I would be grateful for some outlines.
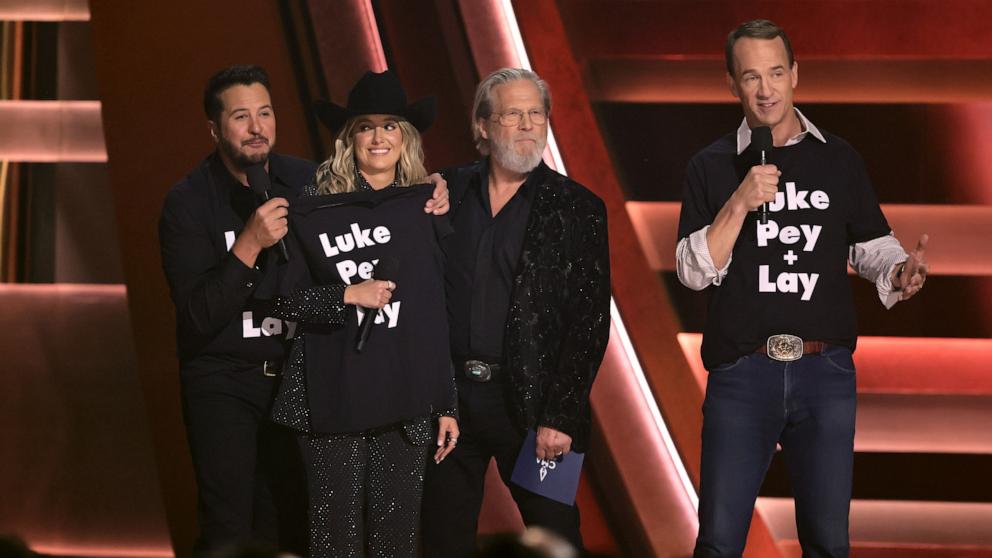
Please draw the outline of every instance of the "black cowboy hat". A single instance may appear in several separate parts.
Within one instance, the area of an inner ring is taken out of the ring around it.
[[[367,72],[353,87],[349,93],[347,107],[341,106],[326,100],[318,100],[313,107],[320,121],[332,131],[336,131],[352,117],[368,114],[382,114],[399,116],[407,120],[422,133],[433,123],[436,116],[437,104],[435,97],[425,97],[407,105],[406,94],[396,75],[388,69],[381,73]]]

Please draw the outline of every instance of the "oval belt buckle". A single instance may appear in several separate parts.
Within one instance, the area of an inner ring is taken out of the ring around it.
[[[478,382],[488,382],[491,378],[492,373],[488,364],[482,361],[476,360],[466,360],[464,364],[464,371],[467,377]]]
[[[803,356],[803,340],[799,337],[787,334],[779,334],[768,337],[766,346],[768,356],[773,359],[778,361],[787,362],[798,360]]]

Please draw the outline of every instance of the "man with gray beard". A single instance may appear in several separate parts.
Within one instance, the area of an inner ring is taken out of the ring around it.
[[[505,68],[488,75],[477,87],[473,112],[473,135],[484,160],[443,172],[451,193],[451,220],[456,232],[446,238],[446,287],[453,362],[456,370],[461,433],[457,448],[442,462],[429,467],[425,483],[423,543],[426,557],[460,558],[473,555],[487,467],[494,457],[503,483],[507,484],[526,524],[545,527],[560,534],[581,549],[578,509],[510,484],[511,473],[528,431],[536,430],[535,458],[553,460],[571,451],[586,451],[590,426],[589,393],[608,341],[610,288],[606,214],[603,202],[586,188],[549,168],[542,159],[547,137],[551,100],[546,83],[529,70]]]

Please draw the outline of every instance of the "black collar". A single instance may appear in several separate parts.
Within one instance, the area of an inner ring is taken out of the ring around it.
[[[524,182],[517,191],[529,202],[533,201],[537,191],[541,184],[545,183],[545,177],[550,170],[542,159],[536,167],[529,172]],[[480,187],[480,192],[486,191],[488,187],[488,181],[490,157],[483,158],[478,167],[477,181]]]
[[[356,181],[355,183],[356,191],[373,191],[375,190],[359,170],[356,163],[355,168]],[[394,177],[394,180],[385,187],[390,188],[399,186],[398,179]]]

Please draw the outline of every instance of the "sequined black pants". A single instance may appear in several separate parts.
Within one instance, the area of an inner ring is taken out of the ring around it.
[[[469,558],[476,552],[476,534],[483,496],[486,472],[491,459],[495,458],[501,478],[508,487],[525,523],[547,528],[563,536],[578,548],[582,548],[578,509],[530,492],[510,483],[510,477],[525,436],[514,424],[510,415],[503,383],[476,383],[470,380],[458,378],[458,388],[460,436],[457,448],[439,465],[429,464],[425,483],[423,533],[424,556],[428,558]]]
[[[300,436],[300,444],[307,470],[310,498],[310,558],[373,557],[416,557],[416,542],[419,525],[424,472],[431,445],[415,445],[408,440],[401,425],[350,436]]]

